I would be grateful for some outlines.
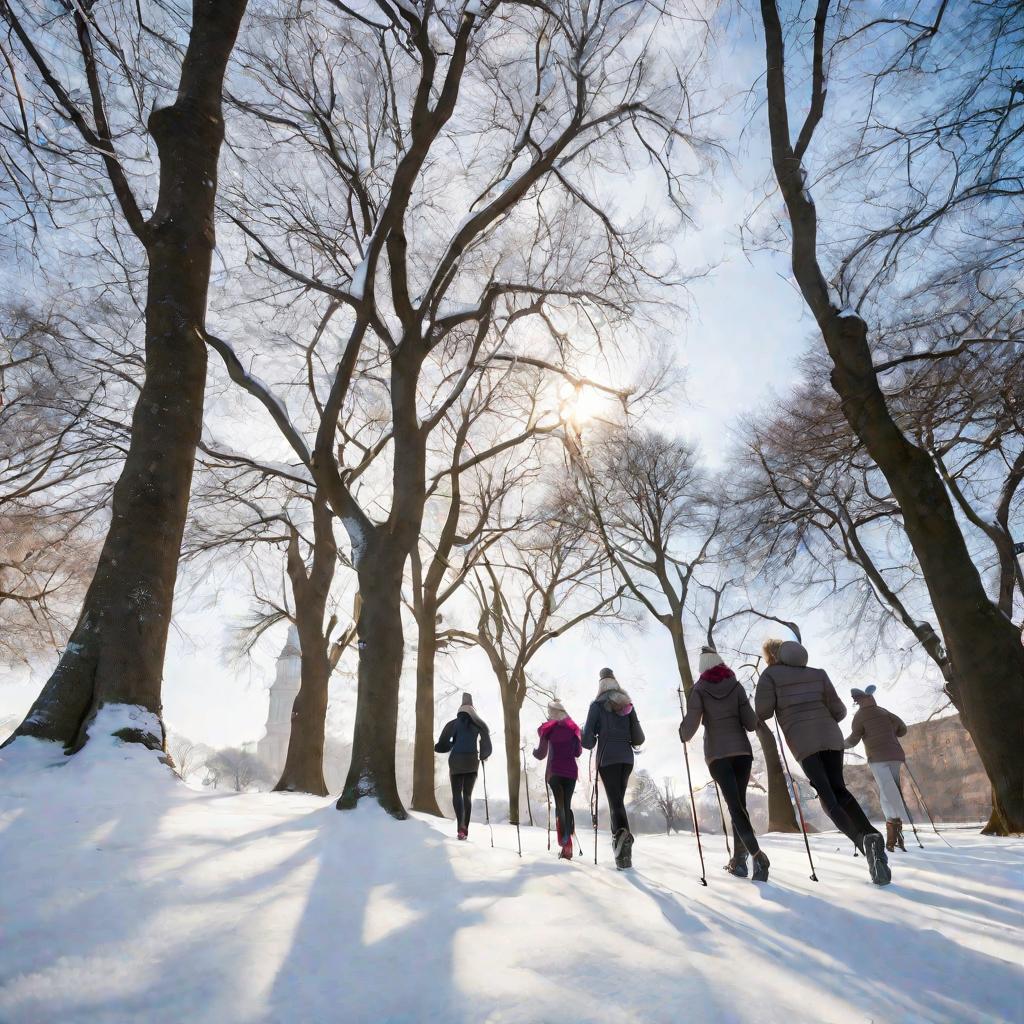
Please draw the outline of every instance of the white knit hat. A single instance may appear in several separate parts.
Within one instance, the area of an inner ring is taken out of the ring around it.
[[[547,705],[547,716],[549,720],[559,721],[569,716],[561,701],[554,697]]]
[[[703,646],[700,654],[698,667],[700,675],[716,666],[724,664],[724,661],[713,647]]]

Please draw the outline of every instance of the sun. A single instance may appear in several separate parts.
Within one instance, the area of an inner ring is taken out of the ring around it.
[[[559,416],[563,423],[570,425],[578,432],[597,417],[601,410],[602,397],[595,388],[582,384],[564,383],[559,391]]]

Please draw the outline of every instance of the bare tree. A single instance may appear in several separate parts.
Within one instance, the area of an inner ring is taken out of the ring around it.
[[[521,711],[533,686],[529,673],[532,661],[549,642],[590,620],[620,618],[624,586],[616,586],[603,547],[593,543],[584,524],[573,521],[566,508],[554,508],[539,516],[530,528],[512,533],[494,553],[481,554],[469,585],[479,613],[475,631],[448,629],[450,637],[478,645],[488,658],[501,694],[511,822],[519,822],[521,769]]]
[[[649,38],[662,13],[636,0],[600,8],[511,2],[422,6],[384,1],[372,15],[324,2],[265,25],[264,39],[246,53],[247,73],[259,86],[235,97],[259,131],[259,157],[238,168],[246,175],[231,196],[234,223],[247,244],[251,268],[297,297],[324,327],[310,347],[304,373],[315,380],[315,436],[309,444],[275,389],[250,373],[227,339],[208,336],[235,380],[264,406],[347,530],[362,603],[358,629],[360,661],[353,757],[339,809],[370,796],[397,817],[405,815],[395,785],[394,749],[404,643],[401,592],[405,566],[419,538],[427,494],[429,438],[484,367],[521,356],[565,362],[574,348],[614,344],[616,327],[634,319],[646,297],[671,280],[671,272],[654,265],[659,230],[650,223],[618,223],[588,170],[630,157],[650,161],[663,175],[671,201],[683,207],[684,156],[702,153],[686,54],[671,71],[625,41]],[[375,446],[339,429],[339,417],[356,402],[373,414],[389,468],[355,483],[352,472],[377,454]]]
[[[254,786],[264,786],[270,783],[266,767],[254,753],[238,748],[225,748],[215,752],[203,765],[206,773],[204,784],[217,788],[224,782],[236,792],[243,792]]]
[[[489,373],[481,376],[438,433],[445,437],[444,459],[450,466],[436,474],[429,485],[423,531],[411,558],[412,609],[417,629],[416,722],[412,808],[430,813],[440,813],[435,794],[434,769],[435,661],[452,639],[443,625],[443,608],[462,589],[477,563],[502,537],[523,526],[525,500],[511,501],[514,491],[522,494],[540,470],[540,440],[562,425],[556,411],[542,409],[544,389],[535,373],[526,382],[504,371],[496,382]]]
[[[191,561],[269,557],[277,561],[280,574],[274,577],[279,586],[286,579],[284,601],[276,601],[274,593],[267,593],[261,573],[250,578],[263,609],[251,623],[245,643],[249,647],[264,630],[286,618],[294,623],[298,632],[301,661],[300,687],[292,708],[290,738],[284,767],[275,789],[327,795],[323,763],[330,678],[341,657],[354,640],[360,600],[356,595],[351,622],[341,607],[343,589],[335,586],[338,566],[350,568],[335,544],[332,514],[323,497],[298,468],[264,462],[232,453],[216,443],[204,443],[203,473],[195,502],[195,522],[186,539],[184,554]]]
[[[137,393],[135,370],[123,322],[100,302],[88,311],[95,329],[80,321],[78,305],[65,296],[61,303],[44,295],[31,307],[21,304],[0,309],[0,651],[6,660],[26,661],[64,647],[98,554],[98,533],[127,442],[129,425],[121,407]]]
[[[142,253],[148,272],[145,339],[145,377],[133,415],[131,441],[113,497],[110,527],[76,627],[58,665],[15,736],[30,735],[75,747],[85,742],[87,724],[101,704],[117,702],[143,706],[159,718],[164,655],[196,446],[200,435],[206,374],[206,353],[203,337],[212,252],[218,162],[224,130],[220,99],[225,71],[246,4],[245,0],[195,0],[190,24],[183,29],[173,13],[155,29],[145,23],[142,8],[132,4],[69,5],[55,16],[2,0],[0,14],[10,32],[12,80],[5,80],[2,102],[29,166],[51,165],[113,208],[115,245]],[[155,107],[147,118],[141,100],[152,51],[161,63],[178,63],[177,95],[171,105]],[[156,169],[144,146],[147,133],[156,144],[159,186],[147,217],[138,179],[129,169],[138,158],[148,173]],[[53,140],[38,146],[37,117],[58,120]],[[123,738],[162,748],[162,735],[136,731]]]
[[[187,780],[188,776],[204,766],[206,762],[202,748],[186,737],[178,735],[172,735],[167,738],[166,750],[172,761],[175,769],[181,779]]]
[[[576,459],[576,482],[608,555],[631,592],[670,634],[682,693],[687,697],[695,684],[688,651],[689,631],[705,619],[707,642],[716,647],[715,630],[724,619],[738,617],[741,611],[727,612],[721,600],[729,585],[729,576],[717,581],[723,572],[716,549],[726,540],[723,522],[729,501],[716,497],[714,484],[700,464],[690,443],[634,428],[624,432],[613,432],[596,442],[587,458]],[[795,816],[787,797],[781,762],[771,731],[762,725],[757,732],[769,770],[771,830],[797,831]]]
[[[681,826],[692,825],[692,820],[688,805],[688,797],[675,794],[672,778],[665,778],[660,786],[647,770],[639,770],[636,775],[636,779],[633,789],[635,805],[642,810],[655,810],[664,819],[666,835],[670,835],[674,831],[678,833]]]
[[[806,304],[814,316],[832,364],[830,379],[848,423],[888,483],[921,570],[957,679],[962,714],[989,775],[1005,831],[1024,830],[1024,767],[1019,756],[1019,724],[1024,718],[1024,650],[1017,630],[989,597],[971,555],[942,475],[929,455],[897,421],[881,383],[869,335],[870,300],[875,274],[853,296],[845,288],[858,286],[848,275],[838,290],[830,286],[824,272],[818,236],[822,221],[811,195],[807,166],[813,143],[821,138],[828,82],[843,54],[843,42],[851,39],[851,29],[839,1],[818,0],[809,37],[810,92],[808,110],[794,141],[790,124],[791,83],[787,79],[783,21],[776,0],[760,0],[761,20],[765,31],[767,107],[773,169],[790,221],[793,274]],[[925,46],[938,30],[938,20],[923,27],[912,18],[887,20],[907,33],[907,53]],[[830,28],[839,41],[827,46]]]

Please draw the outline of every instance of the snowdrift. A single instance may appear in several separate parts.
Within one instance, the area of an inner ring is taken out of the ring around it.
[[[197,793],[180,784],[152,752],[106,738],[119,723],[98,722],[97,739],[71,760],[51,745],[23,740],[0,752],[0,860],[4,868],[0,947],[0,1022],[196,1024],[418,1021],[582,1024],[672,1022],[1020,1022],[1024,997],[1024,841],[982,839],[969,831],[945,833],[954,849],[922,832],[926,848],[894,857],[894,884],[881,890],[869,884],[865,865],[834,832],[811,837],[820,883],[811,882],[800,837],[768,836],[773,879],[765,886],[724,875],[724,837],[708,837],[708,886],[702,888],[693,837],[639,837],[632,872],[615,872],[606,835],[600,837],[597,868],[582,806],[578,817],[586,856],[565,864],[547,852],[545,829],[522,829],[523,858],[517,857],[515,829],[496,825],[492,850],[486,825],[474,822],[469,843],[456,843],[451,822],[418,818],[399,824],[371,807],[341,815],[328,800],[294,796]]]

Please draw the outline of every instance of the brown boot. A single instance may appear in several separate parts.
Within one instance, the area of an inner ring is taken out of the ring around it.
[[[897,820],[886,820],[886,850],[894,853],[897,834]]]
[[[894,819],[895,833],[895,844],[901,851],[906,852],[902,827],[902,822],[900,818]]]

